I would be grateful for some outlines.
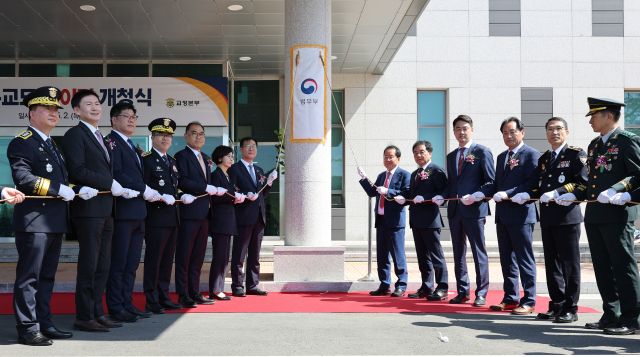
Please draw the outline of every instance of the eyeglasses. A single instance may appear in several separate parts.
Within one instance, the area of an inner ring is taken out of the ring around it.
[[[120,114],[119,116],[118,114],[118,117],[122,117],[126,119],[124,120],[130,120],[137,121],[138,117],[139,116],[133,115],[134,116],[124,115]]]
[[[389,161],[394,159],[397,157],[395,156],[384,156],[384,160],[385,160]]]
[[[205,133],[203,132],[199,132],[193,131],[189,133],[191,134],[190,135],[194,138],[203,138],[205,137]]]
[[[154,134],[155,137],[160,137],[164,139],[171,138],[172,138],[172,134]]]
[[[550,127],[546,130],[547,132],[548,133],[561,132],[565,130],[565,128],[563,127]]]
[[[257,145],[246,144],[245,146],[244,144],[244,148],[249,149],[256,149],[257,147]]]

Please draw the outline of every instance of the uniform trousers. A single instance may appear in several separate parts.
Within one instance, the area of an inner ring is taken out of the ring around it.
[[[385,219],[383,215],[376,215],[376,243],[377,265],[378,276],[380,281],[380,289],[388,290],[391,285],[391,265],[390,258],[392,258],[395,273],[398,278],[394,288],[406,291],[408,278],[405,249],[405,228],[391,228],[387,226]]]
[[[577,305],[580,293],[581,272],[580,267],[580,256],[579,243],[581,231],[580,224],[570,224],[549,227],[541,229],[545,264],[545,270],[548,290],[551,300],[549,303],[549,310],[558,313],[577,313],[578,307]]]
[[[245,276],[243,269],[243,264],[246,256],[247,263],[246,284],[247,290],[251,290],[256,289],[259,283],[260,264],[259,259],[261,245],[263,238],[265,225],[260,215],[255,224],[246,226],[240,225],[237,226],[238,235],[234,235],[233,243],[231,267],[232,285],[232,289],[242,289]]]
[[[536,265],[532,246],[534,223],[529,224],[507,225],[500,223],[496,223],[501,267],[504,281],[503,285],[504,295],[502,302],[508,304],[512,304],[524,306],[535,307],[536,297]],[[520,297],[518,278],[522,281],[522,285],[524,292],[522,299]]]
[[[442,247],[440,241],[441,228],[412,228],[418,262],[421,275],[422,284],[419,290],[429,292],[434,292],[434,274],[435,276],[436,289],[444,291],[448,291],[448,271]]]
[[[145,247],[144,269],[143,288],[147,304],[151,304],[158,303],[170,300],[169,291],[178,231],[178,226],[172,227],[151,227],[147,226],[145,236]]]
[[[114,315],[120,312],[124,309],[131,310],[135,307],[132,302],[132,297],[135,281],[137,269],[139,265],[145,232],[145,220],[122,220],[116,219],[114,223],[114,232],[112,240],[111,259],[111,265],[106,288],[106,297],[107,307],[110,314]]]
[[[215,292],[223,292],[224,288],[225,278],[228,266],[230,253],[230,244],[231,236],[226,234],[211,233],[212,243],[212,256],[210,273],[209,278],[209,293],[212,294]]]
[[[209,220],[206,218],[202,220],[184,219],[180,222],[176,247],[175,266],[175,288],[177,294],[196,294],[200,292],[200,279],[201,271],[205,256],[208,236],[208,230]]]

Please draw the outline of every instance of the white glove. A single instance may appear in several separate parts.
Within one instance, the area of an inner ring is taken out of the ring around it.
[[[485,194],[483,192],[479,191],[476,192],[471,195],[475,197],[475,201],[481,201],[485,196]]]
[[[227,191],[227,189],[219,187],[218,186],[216,195],[219,196],[220,196],[224,195]]]
[[[80,195],[81,198],[85,200],[86,200],[90,199],[94,197],[98,194],[98,190],[90,187],[85,187],[87,186],[83,187],[82,187],[79,192],[80,194],[85,193],[87,194],[83,195]]]
[[[362,177],[360,178],[364,179],[366,178],[366,174],[363,169],[359,166],[357,168],[358,174]]]
[[[398,204],[403,205],[404,205],[406,201],[404,197],[402,196],[396,196],[394,199]]]
[[[188,194],[183,194],[180,199],[182,200],[184,204],[191,204],[195,199],[196,198],[192,195]]]
[[[508,198],[508,195],[503,191],[499,192],[498,191],[495,195],[494,193],[493,200],[496,202],[501,202],[503,199]]]
[[[627,203],[623,201],[631,201],[630,193],[626,192],[622,192],[624,193],[617,193],[612,197],[611,198],[611,203],[617,205],[623,205]]]
[[[246,197],[247,196],[241,193],[237,192],[235,194],[235,203],[243,203]]]
[[[421,203],[425,201],[423,196],[419,195],[415,197],[414,196],[413,202],[417,204],[420,203]]]
[[[157,193],[158,192],[154,190],[148,186],[147,185],[143,194],[144,199],[147,200],[148,200],[153,197],[155,193]]]
[[[246,198],[252,201],[256,201],[254,200],[258,199],[259,195],[257,194],[255,194],[251,192],[249,192],[246,196]]]
[[[217,189],[216,187],[211,185],[207,185],[205,190],[209,195],[213,195],[217,193]]]
[[[470,205],[476,202],[476,197],[473,195],[468,195],[470,194],[466,195],[461,198],[461,202],[465,205]]]
[[[526,201],[524,200],[530,199],[530,195],[529,194],[525,192],[522,192],[517,194],[511,198],[512,202],[514,202],[521,205],[525,203]]]
[[[597,199],[600,203],[610,203],[611,199],[617,192],[613,188],[609,188],[609,189],[600,193]]]
[[[169,205],[173,205],[175,202],[175,198],[172,196],[167,194],[163,194],[162,196],[162,200],[166,202],[165,203]]]
[[[59,191],[59,195],[62,196],[63,201],[69,201],[73,200],[75,196],[75,192],[69,186],[63,185],[61,183]]]
[[[377,187],[377,192],[381,194],[382,195],[386,195],[388,192],[388,188],[387,188],[383,186],[381,187]]]
[[[557,198],[558,197],[558,193],[556,190],[552,190],[554,191],[547,192],[543,194],[540,198],[540,202],[543,203],[547,203],[551,200],[553,200]]]
[[[155,202],[158,201],[162,199],[162,195],[158,194],[160,193],[156,191],[154,191],[154,195],[147,201],[151,202]]]
[[[565,194],[558,196],[560,197],[555,198],[555,202],[560,205],[564,206],[568,206],[572,204],[574,202],[567,202],[570,201],[576,201],[576,196],[572,193],[565,193]]]
[[[134,198],[139,196],[140,192],[130,189],[125,188],[123,193],[124,194],[120,195],[126,199]]]
[[[114,179],[111,188],[111,192],[113,196],[121,196],[124,191],[123,187],[115,180]]]
[[[277,170],[275,170],[271,172],[271,173],[268,177],[267,183],[270,187],[271,186],[274,180],[277,179],[278,175]]]
[[[444,198],[442,196],[438,195],[436,196],[434,196],[431,201],[439,206],[441,206],[444,202]]]

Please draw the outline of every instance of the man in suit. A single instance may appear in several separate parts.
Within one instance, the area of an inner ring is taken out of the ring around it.
[[[63,234],[69,232],[69,213],[68,202],[74,199],[76,193],[81,192],[86,200],[96,191],[86,187],[75,186],[72,190],[68,181],[65,164],[50,136],[51,130],[58,124],[61,92],[57,87],[42,87],[35,90],[25,97],[23,103],[29,110],[29,127],[10,142],[7,153],[14,183],[19,190],[39,196],[61,196],[63,199],[31,199],[30,202],[16,205],[14,209],[12,228],[15,232],[15,243],[19,256],[16,271],[16,277],[13,294],[13,306],[19,337],[17,342],[28,345],[44,346],[53,344],[51,339],[71,338],[73,333],[58,330],[52,321],[50,305],[61,247]],[[8,202],[14,204],[24,201],[24,194],[18,190],[2,187],[2,199],[16,198]]]
[[[137,270],[140,260],[145,230],[144,220],[147,214],[145,199],[151,199],[156,192],[144,183],[142,159],[139,151],[134,145],[130,137],[136,129],[137,121],[136,110],[132,103],[120,102],[113,106],[110,111],[112,131],[106,138],[112,151],[114,179],[126,188],[121,196],[116,198],[117,209],[114,221],[114,229],[111,254],[111,264],[106,289],[106,297],[107,307],[111,318],[123,322],[134,322],[139,318],[150,317],[152,313],[140,311],[133,304],[133,292]]]
[[[403,205],[392,199],[397,196],[403,197],[410,195],[410,180],[411,174],[398,166],[401,156],[401,150],[393,144],[386,147],[383,153],[383,164],[386,170],[378,175],[374,186],[368,179],[363,169],[358,167],[358,173],[361,177],[360,183],[369,197],[376,197],[376,204],[374,210],[376,214],[375,226],[376,230],[376,247],[378,274],[380,285],[378,289],[368,293],[374,296],[388,295],[390,293],[391,277],[390,270],[391,266],[390,255],[393,259],[394,269],[398,280],[395,285],[395,290],[391,293],[391,297],[401,297],[405,294],[408,276],[405,251],[405,210]]]
[[[148,213],[145,222],[145,250],[143,288],[146,299],[145,311],[157,314],[161,314],[168,310],[180,310],[182,306],[172,301],[169,296],[169,291],[180,218],[180,212],[175,202],[179,194],[178,183],[179,177],[176,160],[166,153],[171,146],[173,134],[176,128],[176,123],[170,118],[159,118],[152,121],[148,127],[152,135],[152,149],[142,155],[144,178],[145,184],[155,191],[154,196],[148,199],[147,208]]]
[[[504,296],[500,304],[490,306],[491,309],[499,311],[510,310],[512,315],[523,315],[531,313],[535,310],[536,292],[536,267],[532,244],[534,226],[538,219],[538,213],[534,202],[527,193],[538,187],[537,167],[540,153],[523,142],[525,133],[524,126],[518,118],[511,117],[503,121],[500,128],[507,150],[498,155],[496,175],[496,192],[492,198],[496,203],[496,215],[497,233],[501,265],[504,281],[503,286]],[[524,295],[520,300],[518,280],[518,271],[523,285]]]
[[[242,155],[241,160],[230,167],[228,171],[231,182],[235,182],[238,193],[246,193],[246,201],[235,205],[238,234],[234,236],[232,246],[231,274],[232,280],[232,296],[243,297],[247,295],[267,295],[268,293],[258,288],[260,267],[259,258],[260,250],[266,224],[266,208],[264,199],[272,189],[273,182],[277,177],[277,170],[272,171],[266,179],[264,175],[264,170],[253,162],[257,154],[258,140],[252,137],[245,137],[240,140],[240,151]],[[243,263],[246,257],[247,261],[246,294],[243,288],[244,277],[243,268]]]
[[[623,201],[631,201],[629,195],[622,194],[637,188],[640,184],[640,137],[621,129],[618,124],[622,108],[625,104],[614,100],[588,97],[590,110],[587,116],[591,116],[590,123],[594,131],[601,133],[589,144],[587,161],[588,173],[588,182],[572,192],[561,195],[556,201],[564,202],[574,200],[597,200],[597,202],[588,202],[586,207],[584,221],[598,288],[603,301],[603,314],[598,322],[585,324],[587,329],[602,329],[606,334],[621,335],[633,334],[640,329],[640,283],[637,262],[634,256],[634,221],[640,218],[640,206],[633,204],[627,204]]]
[[[434,196],[442,194],[447,187],[447,177],[444,169],[431,161],[433,150],[432,144],[427,141],[417,141],[412,148],[415,162],[420,167],[411,174],[410,183],[410,193],[409,197],[413,197],[413,204],[410,208],[410,227],[412,228],[418,262],[422,280],[422,284],[416,293],[408,294],[410,298],[426,298],[431,301],[439,301],[448,299],[448,272],[440,239],[441,229],[444,225],[440,213],[439,206],[434,204],[431,200]],[[405,204],[404,196],[396,196],[394,200],[400,204]],[[434,288],[434,270],[437,287]]]
[[[454,258],[454,267],[457,289],[457,296],[448,301],[453,304],[460,304],[470,301],[470,285],[466,261],[467,239],[468,238],[475,264],[476,280],[475,298],[473,306],[485,306],[489,283],[488,260],[485,243],[484,229],[486,218],[490,213],[488,202],[482,197],[491,197],[495,192],[495,175],[492,152],[488,148],[472,141],[473,130],[473,121],[468,115],[459,115],[453,122],[454,135],[459,144],[458,148],[447,155],[447,170],[448,182],[443,194],[434,196],[432,201],[438,205],[442,205],[445,199],[453,199],[448,203],[447,214],[449,221]]]
[[[205,134],[203,126],[197,122],[192,122],[187,125],[184,136],[188,146],[175,154],[178,163],[179,181],[178,187],[184,194],[190,196],[185,197],[190,204],[180,206],[182,220],[179,229],[176,251],[175,268],[175,282],[176,292],[179,296],[178,303],[187,308],[195,308],[199,304],[207,305],[215,303],[212,299],[206,298],[201,294],[199,289],[201,269],[204,261],[208,236],[211,200],[210,195],[217,194],[217,188],[209,184],[213,164],[208,156],[200,151],[205,143]],[[209,195],[193,201],[196,197],[204,194]]]
[[[546,280],[550,298],[548,311],[537,315],[538,319],[552,320],[558,323],[569,323],[578,320],[577,312],[580,289],[580,255],[579,244],[581,228],[580,223],[584,220],[578,203],[569,203],[565,206],[550,202],[565,193],[574,191],[576,187],[585,184],[587,179],[586,152],[579,147],[567,145],[566,140],[569,133],[567,122],[562,118],[554,117],[548,120],[545,126],[548,140],[551,145],[551,151],[548,150],[540,156],[537,167],[538,187],[528,192],[531,197],[540,199],[540,222],[545,261]],[[515,203],[524,204],[525,200],[519,200]]]
[[[111,150],[99,131],[98,126],[102,111],[98,95],[91,90],[80,90],[70,100],[75,113],[80,119],[79,124],[71,128],[65,133],[62,147],[67,161],[70,182],[76,185],[83,185],[94,187],[99,191],[112,191],[108,193],[99,194],[92,200],[75,200],[71,206],[71,216],[77,235],[79,246],[76,289],[76,317],[73,328],[93,332],[107,332],[110,328],[123,326],[122,324],[105,317],[102,300],[108,276],[111,256],[111,240],[114,227],[113,223],[114,197],[123,194],[123,188],[113,177],[113,167]]]

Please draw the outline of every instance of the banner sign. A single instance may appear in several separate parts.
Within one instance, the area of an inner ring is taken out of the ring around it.
[[[117,102],[127,102],[134,105],[139,117],[137,126],[147,126],[153,119],[164,117],[172,118],[180,127],[197,120],[206,126],[228,126],[228,77],[200,77],[196,78],[178,77],[121,78],[117,77],[7,77],[1,79],[0,104],[0,126],[27,126],[29,122],[28,108],[22,104],[24,97],[37,88],[44,86],[54,86],[60,89],[62,93],[61,103],[64,108],[59,110],[60,118],[58,126],[76,126],[79,120],[70,103],[73,95],[81,89],[92,89],[98,94],[102,108],[102,116],[98,126],[110,126],[109,110]]]
[[[327,47],[316,45],[299,45],[291,48],[291,72],[292,78],[291,89],[293,93],[293,100],[291,118],[292,125],[291,132],[291,143],[324,143],[327,130],[326,93],[327,86],[325,73],[326,67],[322,61],[326,63],[327,53]]]

